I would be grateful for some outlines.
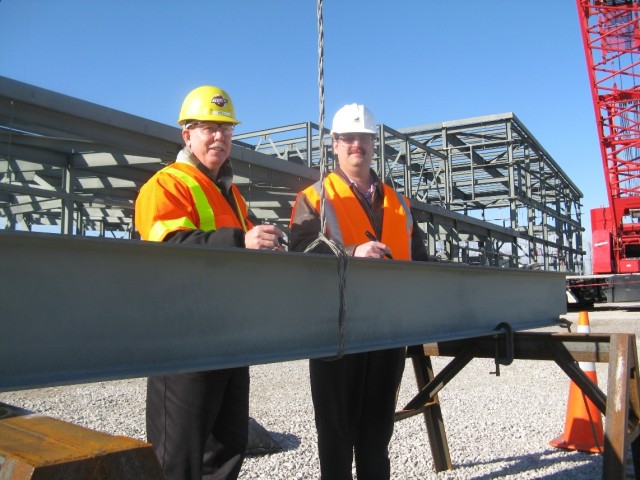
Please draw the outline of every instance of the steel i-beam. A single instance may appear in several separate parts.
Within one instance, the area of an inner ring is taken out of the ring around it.
[[[339,328],[339,281],[336,257],[328,255],[212,248],[147,242],[11,232],[1,232],[0,237],[0,263],[3,272],[0,293],[2,332],[0,339],[0,391],[52,385],[190,371],[318,357],[491,334],[499,323],[508,322],[515,331],[555,324],[566,310],[565,275],[552,272],[515,270],[436,263],[409,262],[351,258],[347,267],[343,334]]]

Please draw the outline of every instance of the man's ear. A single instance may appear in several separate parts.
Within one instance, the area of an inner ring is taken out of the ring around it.
[[[185,146],[189,147],[190,139],[190,130],[188,129],[182,129],[182,136]]]

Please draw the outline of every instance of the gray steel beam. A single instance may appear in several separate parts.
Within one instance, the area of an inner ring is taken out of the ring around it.
[[[55,137],[65,133],[69,139],[79,139],[116,146],[130,154],[172,159],[182,141],[179,129],[77,99],[0,76],[0,123],[20,130],[29,131],[34,126],[43,126],[41,132],[46,134],[46,130],[55,131]]]
[[[421,221],[430,221],[440,225],[456,224],[462,230],[468,233],[475,233],[482,236],[489,236],[506,241],[513,241],[521,235],[517,231],[503,227],[446,209],[436,205],[429,204],[412,199],[411,206],[415,211],[416,217]]]
[[[0,232],[0,262],[3,272],[0,296],[2,331],[0,338],[0,391],[174,372],[180,372],[337,355],[340,348],[338,273],[334,256],[238,249],[216,249],[182,245],[55,235]],[[447,264],[374,260],[350,258],[346,276],[346,308],[344,336],[345,353],[488,335],[502,322],[508,322],[515,331],[553,325],[566,310],[565,276],[555,272],[514,270]]]

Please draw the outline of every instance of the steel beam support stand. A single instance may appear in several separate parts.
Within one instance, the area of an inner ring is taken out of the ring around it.
[[[502,358],[506,352],[506,341],[497,337],[513,335],[513,359],[552,360],[560,367],[605,416],[605,442],[603,456],[603,479],[626,479],[626,456],[630,446],[635,473],[640,474],[640,383],[638,379],[638,359],[634,334],[599,334],[520,332],[505,334],[426,344],[409,348],[407,354],[413,361],[419,392],[404,408],[396,413],[396,421],[422,413],[424,415],[436,472],[453,468],[451,461],[437,393],[474,358]],[[579,362],[609,362],[607,395],[603,393],[578,366]],[[455,357],[438,374],[434,376],[430,356],[446,356]]]

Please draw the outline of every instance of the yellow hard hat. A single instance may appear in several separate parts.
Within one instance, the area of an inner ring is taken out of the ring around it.
[[[182,105],[179,116],[178,122],[181,126],[192,120],[222,122],[237,124],[241,123],[235,117],[235,113],[233,104],[228,94],[223,90],[214,86],[200,86],[189,93],[185,98]]]

